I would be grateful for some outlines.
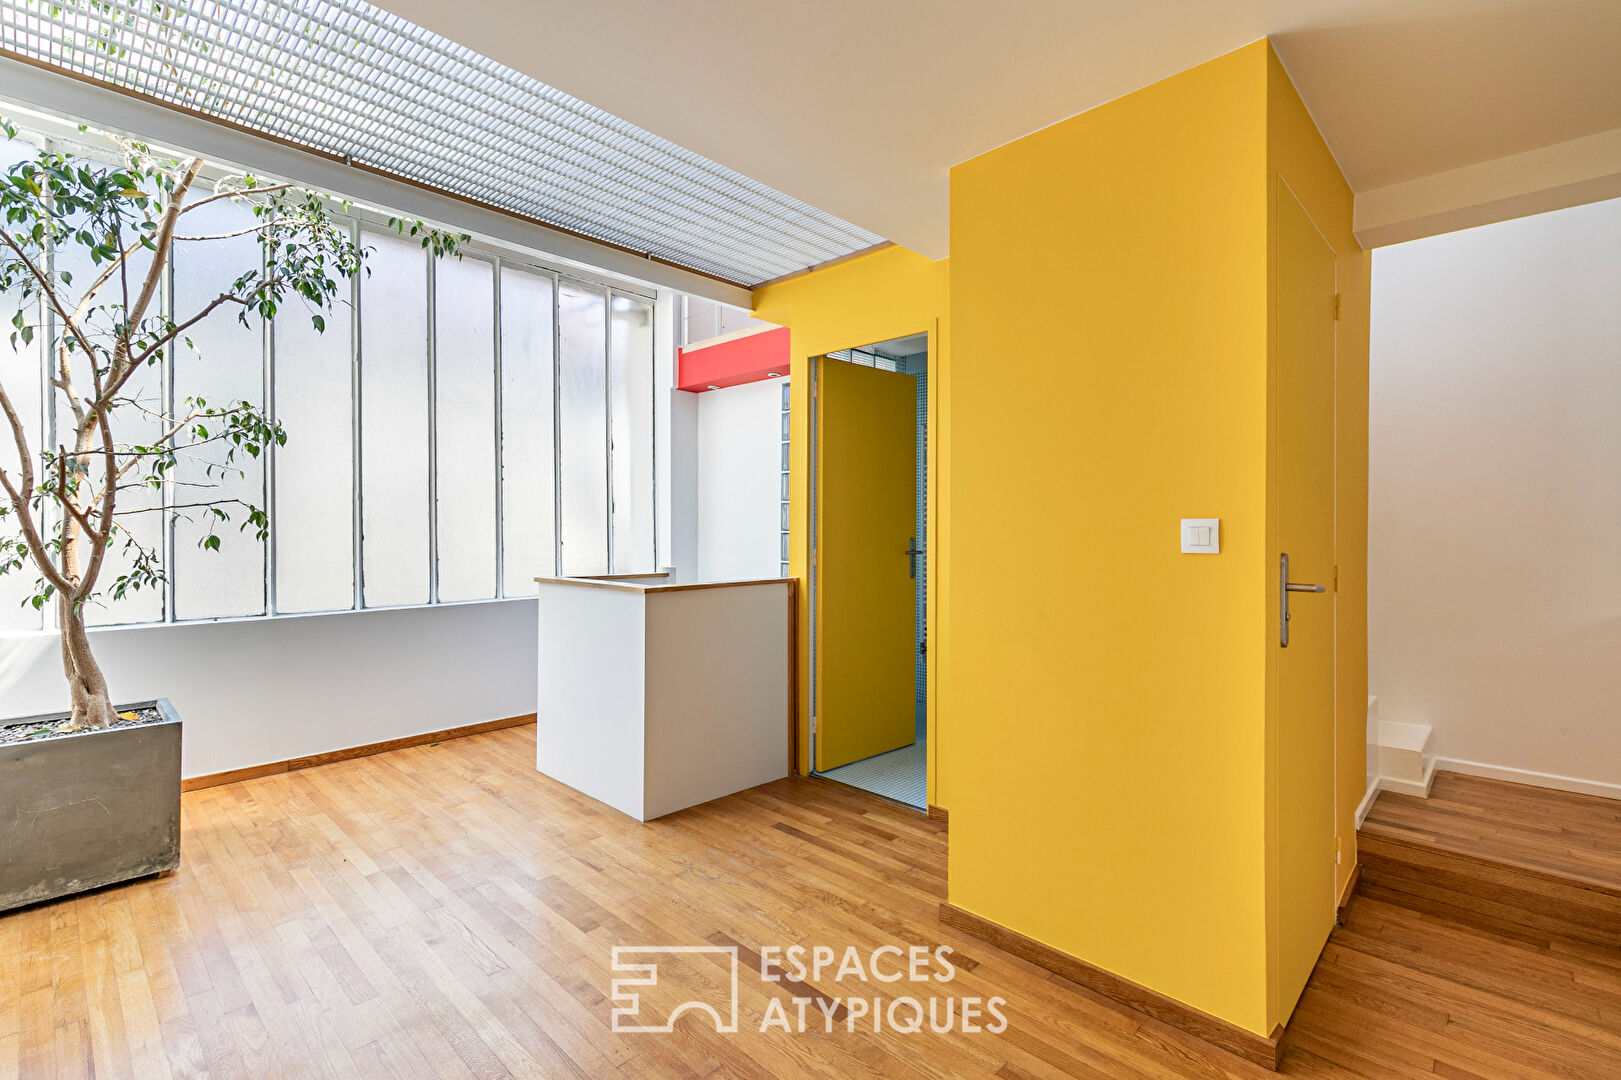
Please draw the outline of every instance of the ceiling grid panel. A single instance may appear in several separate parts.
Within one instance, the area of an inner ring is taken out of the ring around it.
[[[361,0],[185,0],[145,7],[124,0],[0,0],[0,50],[473,201],[747,287],[880,244],[882,238],[717,164],[562,92]]]

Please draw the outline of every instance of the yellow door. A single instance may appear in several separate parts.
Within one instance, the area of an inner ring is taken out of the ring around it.
[[[910,376],[825,358],[820,363],[817,390],[816,715],[816,768],[824,771],[915,742],[914,587],[907,551],[915,528],[916,381]]]
[[[1278,484],[1278,632],[1271,644],[1277,651],[1278,708],[1277,811],[1279,989],[1284,1018],[1291,1014],[1335,921],[1334,868],[1334,604],[1335,265],[1333,251],[1290,191],[1280,184],[1274,289],[1277,375],[1275,452]]]

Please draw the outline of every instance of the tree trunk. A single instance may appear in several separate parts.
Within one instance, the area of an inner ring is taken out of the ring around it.
[[[74,728],[106,728],[114,722],[116,715],[111,703],[105,678],[90,649],[82,614],[67,597],[61,596],[58,605],[64,671],[69,684],[72,714],[71,723]]]

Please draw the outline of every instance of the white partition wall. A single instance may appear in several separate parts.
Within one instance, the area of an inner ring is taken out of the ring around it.
[[[698,578],[708,581],[778,576],[781,560],[782,382],[769,380],[698,394],[697,467]]]
[[[537,768],[547,775],[642,821],[786,776],[790,767],[790,654],[793,583],[782,580],[714,585],[645,586],[603,582],[542,580],[539,588],[538,625]]]

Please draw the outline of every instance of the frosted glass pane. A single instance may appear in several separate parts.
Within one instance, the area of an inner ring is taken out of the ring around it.
[[[31,463],[37,471],[44,429],[43,421],[41,355],[44,333],[37,303],[30,303],[27,318],[37,336],[32,344],[12,343],[10,338],[16,329],[11,322],[22,300],[19,290],[9,294],[0,294],[0,382],[25,425]],[[43,614],[25,603],[35,594],[38,571],[26,560],[24,565],[0,577],[0,632],[38,630],[43,627]],[[35,147],[25,141],[0,139],[0,171],[35,156]],[[0,426],[0,465],[15,482],[21,457],[8,425]],[[0,518],[0,539],[14,540],[20,537],[13,517]],[[6,495],[0,493],[0,506],[8,502]]]
[[[164,585],[128,591],[121,600],[110,595],[117,579],[131,569],[136,555],[127,540],[153,556],[152,561],[162,568],[165,533],[162,491],[140,485],[117,492],[117,528],[99,573],[96,589],[101,598],[85,610],[86,621],[92,626],[163,621],[165,610]],[[115,445],[152,444],[163,431],[162,418],[166,405],[163,363],[156,361],[140,368],[125,385],[122,396],[135,404],[120,404],[112,423]],[[55,255],[54,268],[71,273],[72,283],[64,292],[65,302],[76,305],[102,268],[94,266],[83,248],[76,243],[63,246]],[[150,254],[142,248],[130,258],[126,271],[133,293],[152,266]],[[72,415],[64,396],[56,395],[56,441],[72,441]],[[104,287],[94,300],[94,305],[121,305],[123,292],[113,284]],[[71,368],[76,387],[91,385],[91,372],[79,353]],[[89,469],[92,482],[99,486],[104,475],[99,460]],[[91,316],[102,325],[123,315],[120,310]],[[147,474],[139,465],[128,474],[129,481]],[[147,316],[161,313],[155,301]]]
[[[38,471],[43,429],[41,353],[42,335],[37,304],[29,303],[26,317],[40,335],[31,344],[10,340],[16,329],[11,321],[18,311],[21,300],[20,290],[0,295],[0,383],[25,426],[30,464]],[[23,565],[0,576],[0,633],[42,629],[42,613],[26,603],[35,594],[38,572],[31,561],[25,560]],[[0,424],[0,466],[16,485],[21,457],[9,424]],[[7,541],[7,552],[0,558],[9,563],[11,552],[10,542],[20,538],[15,518],[9,513],[0,519],[0,539]],[[11,146],[0,142],[0,155],[10,154]],[[0,491],[0,505],[9,508],[9,498]]]
[[[173,544],[175,618],[181,620],[264,614],[265,608],[265,550],[251,526],[244,531],[248,510],[242,503],[265,507],[264,461],[239,451],[228,471],[208,473],[206,464],[223,462],[226,444],[214,443],[196,451],[202,460],[183,455],[175,469]],[[187,332],[191,343],[177,342],[173,360],[173,405],[177,420],[187,414],[186,399],[201,398],[211,407],[234,407],[243,402],[263,407],[263,333],[261,320],[251,314],[245,326],[233,306],[222,307]],[[254,234],[202,242],[177,240],[174,251],[174,317],[185,321],[227,291],[241,275],[260,268],[260,246]],[[249,207],[225,199],[185,213],[177,236],[221,235],[252,227],[256,220]],[[232,520],[215,523],[213,533],[220,538],[219,550],[209,551],[200,546],[209,533],[206,511],[186,508],[184,504],[213,500],[239,500],[219,506]],[[224,429],[223,420],[205,421],[211,433]]]
[[[609,365],[612,447],[612,567],[614,574],[655,572],[653,373],[654,345],[652,304],[616,294],[610,305]]]
[[[86,610],[87,623],[94,625],[158,622],[164,618],[166,600],[163,585],[131,590],[121,599],[113,599],[111,592],[119,576],[128,572],[135,560],[135,550],[127,545],[128,540],[154,555],[156,564],[163,567],[164,524],[162,491],[140,485],[117,492],[118,525],[99,574],[97,590],[103,598]],[[153,417],[134,412],[126,405],[112,423],[115,444],[150,444],[161,434],[161,423]],[[125,394],[146,409],[156,412],[162,405],[162,368],[156,364],[141,368],[125,385]],[[71,437],[71,416],[60,396],[57,403],[58,436],[65,440]],[[89,471],[99,486],[102,473],[99,461]],[[129,475],[133,477],[144,466],[136,466]]]
[[[496,590],[496,487],[494,267],[481,259],[440,259],[436,269],[435,419],[438,574],[438,600],[459,601],[494,598]]]
[[[501,374],[504,592],[509,596],[532,595],[538,590],[533,578],[556,574],[556,534],[554,424],[554,289],[552,279],[504,267],[501,274]]]
[[[362,246],[374,250],[366,262],[371,272],[361,280],[362,532],[364,603],[369,607],[427,603],[429,572],[427,313],[427,255],[417,242],[384,231],[362,230]]]
[[[274,533],[277,611],[289,613],[348,609],[354,607],[353,522],[352,309],[346,302],[324,311],[325,333],[316,332],[306,306],[296,301],[280,309],[274,324],[274,409],[287,434],[287,443],[275,449]]]
[[[12,165],[35,158],[37,154],[37,148],[31,143],[23,139],[0,139],[0,170],[7,169]]]
[[[588,575],[608,573],[607,527],[608,517],[608,476],[605,331],[606,302],[603,290],[565,281],[558,290],[559,344],[559,412],[560,416],[562,564],[566,575]]]

